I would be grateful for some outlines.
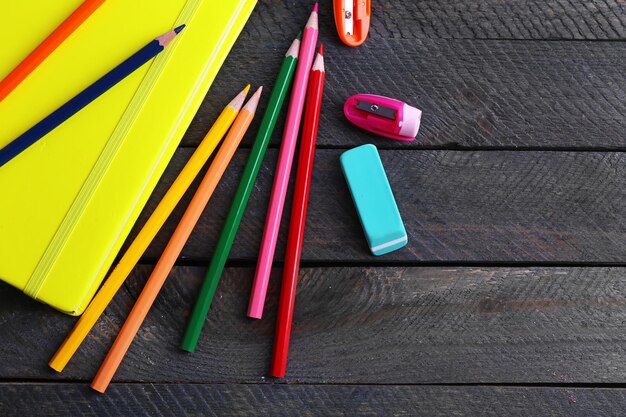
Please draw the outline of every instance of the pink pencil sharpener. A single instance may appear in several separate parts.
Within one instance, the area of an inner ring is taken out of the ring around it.
[[[414,141],[419,129],[422,111],[401,101],[383,96],[367,94],[357,94],[348,98],[344,105],[344,113],[347,119],[355,125],[373,133],[392,139],[406,141]]]

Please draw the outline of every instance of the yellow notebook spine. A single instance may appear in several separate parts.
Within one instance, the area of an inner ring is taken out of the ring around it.
[[[201,70],[196,74],[195,85],[191,91],[185,93],[186,99],[175,106],[177,123],[168,127],[169,131],[162,130],[163,137],[149,169],[151,173],[138,185],[134,200],[117,205],[119,210],[124,205],[124,220],[108,222],[109,228],[102,231],[110,236],[106,240],[106,247],[96,248],[101,251],[98,265],[84,261],[79,263],[80,251],[96,237],[91,231],[94,224],[98,224],[100,216],[108,216],[107,212],[103,211],[104,198],[113,190],[112,186],[119,181],[120,168],[129,162],[129,145],[136,153],[143,145],[137,140],[127,140],[121,145],[123,149],[115,157],[109,170],[91,197],[86,200],[87,205],[77,218],[77,223],[72,223],[69,235],[62,243],[42,281],[38,299],[48,303],[69,314],[79,315],[87,305],[114,259],[123,242],[174,152],[187,127],[201,103],[220,67],[256,5],[256,0],[240,0],[221,7],[205,0],[194,18],[189,20],[187,37],[207,31],[209,40],[218,33],[222,33],[215,41],[211,41],[213,52],[203,60]],[[139,107],[140,119],[131,127],[131,136],[145,130],[147,126],[142,116],[156,112],[156,103],[169,94],[157,85],[147,101]],[[55,298],[61,293],[64,281],[81,278],[81,289],[84,295],[78,304],[65,302],[62,308]],[[221,16],[229,18],[220,21],[219,29],[207,27],[214,15],[206,12],[216,8]],[[190,53],[190,44],[181,37],[181,42],[173,46],[172,54],[178,50],[177,55]],[[172,81],[172,72],[176,69],[169,64],[160,77]],[[178,91],[175,96],[179,98],[183,95]]]
[[[160,75],[176,49],[176,43],[155,58],[133,97],[80,191],[47,248],[23,290],[28,295],[33,298],[37,298],[38,294],[55,262],[86,208],[111,164],[128,135],[140,111],[158,80]],[[190,21],[197,11],[203,0],[188,0],[177,19],[174,28]]]

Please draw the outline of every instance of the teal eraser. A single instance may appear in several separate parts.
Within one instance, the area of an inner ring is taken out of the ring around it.
[[[408,241],[407,235],[395,200],[381,161],[377,148],[373,145],[367,144],[355,148],[343,153],[340,158],[343,172],[347,182],[371,251],[375,255],[382,255],[400,248],[406,245]]]

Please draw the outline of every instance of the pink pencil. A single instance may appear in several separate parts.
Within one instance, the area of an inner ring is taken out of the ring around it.
[[[279,230],[297,138],[302,116],[305,97],[310,72],[318,36],[318,4],[316,3],[304,30],[292,90],[282,141],[267,214],[263,236],[248,309],[248,316],[259,320],[262,316],[268,283]]]

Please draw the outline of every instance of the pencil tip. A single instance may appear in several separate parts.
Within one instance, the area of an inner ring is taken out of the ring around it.
[[[186,25],[185,26],[184,24],[179,26],[174,29],[169,31],[162,35],[156,38],[160,46],[165,47],[173,41],[177,34],[181,32],[185,27]]]
[[[253,95],[248,101],[245,105],[243,109],[253,113],[255,112],[259,102],[261,93],[263,88],[264,87],[260,86]]]
[[[320,44],[320,48],[317,55],[316,56],[312,66],[311,71],[320,71],[325,72],[324,63],[323,48]]]
[[[317,14],[318,8],[318,3],[316,3],[313,11],[310,15],[306,25],[305,26],[305,30],[308,29],[312,28],[313,29],[318,30],[318,12]]]
[[[233,110],[239,111],[242,107],[248,92],[250,88],[250,84],[249,84],[226,106],[235,109]]]
[[[316,14],[318,11],[318,2],[316,2],[314,6],[313,10]]]
[[[302,31],[300,31],[297,36],[297,39],[300,40],[302,39]]]
[[[299,54],[300,41],[297,37],[292,43],[286,53],[285,56],[289,56],[297,58]]]
[[[321,42],[319,48],[318,53],[321,55],[323,55],[323,45]]]

